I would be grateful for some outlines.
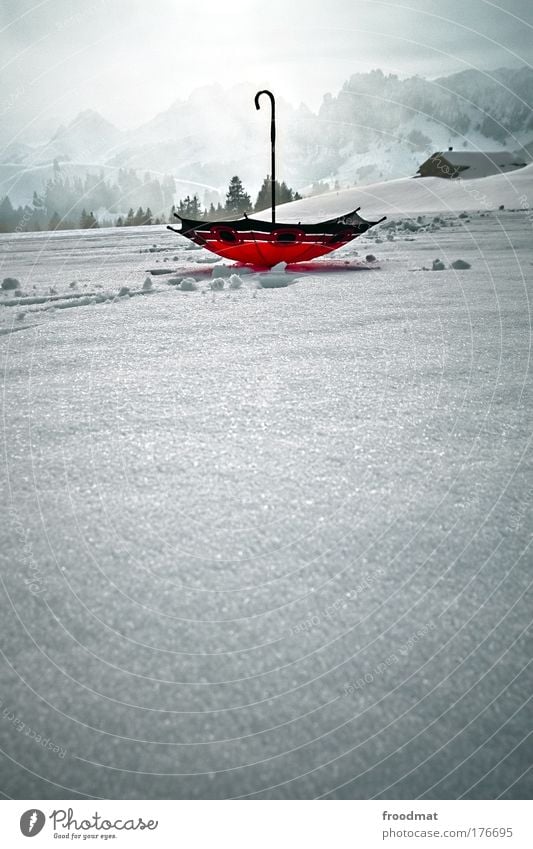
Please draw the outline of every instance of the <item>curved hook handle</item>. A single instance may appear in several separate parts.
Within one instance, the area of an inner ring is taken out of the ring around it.
[[[262,90],[257,92],[254,99],[255,105],[257,110],[261,109],[260,108],[260,99],[261,95],[266,95],[269,97],[271,104],[271,142],[275,143],[276,138],[275,113],[275,98],[272,92],[268,90]]]
[[[268,90],[262,90],[256,93],[254,100],[257,111],[260,109],[260,97],[265,94],[269,97],[271,104],[271,131],[270,135],[271,141],[271,187],[272,199],[271,203],[272,209],[272,223],[275,223],[275,185],[276,181],[275,166],[276,121],[275,112],[275,98],[272,92]]]

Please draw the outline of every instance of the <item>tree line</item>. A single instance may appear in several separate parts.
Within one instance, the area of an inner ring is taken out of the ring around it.
[[[158,217],[152,218],[151,209],[159,210],[168,209],[175,197],[175,181],[171,175],[166,175],[160,180],[146,172],[142,178],[132,169],[119,169],[114,179],[106,179],[103,170],[99,174],[87,173],[85,177],[64,175],[58,163],[54,161],[54,175],[46,181],[42,190],[34,191],[31,204],[14,208],[8,195],[0,202],[0,232],[29,231],[87,228],[98,226],[95,211],[106,210],[100,225],[113,226],[122,213],[126,204],[132,208],[126,217],[129,225],[135,218],[145,223],[146,209],[154,224]],[[143,211],[139,217],[139,209]]]
[[[239,176],[235,175],[231,180],[227,191],[224,206],[219,202],[216,206],[212,203],[207,207],[203,208],[198,195],[188,196],[179,201],[178,205],[172,209],[171,213],[175,211],[183,217],[195,220],[221,220],[240,216],[269,208],[271,204],[271,197],[272,181],[270,175],[265,176],[254,205],[252,204],[251,197],[246,191]],[[285,182],[279,182],[275,180],[275,187],[276,205],[301,199],[301,195],[287,186]]]
[[[108,182],[103,175],[87,174],[84,178],[63,176],[58,166],[54,171],[54,177],[46,182],[43,193],[34,191],[32,203],[14,208],[7,194],[0,203],[0,232],[84,229],[118,226],[138,226],[174,222],[175,211],[182,217],[200,220],[224,220],[269,208],[271,201],[271,178],[266,175],[254,205],[237,174],[231,180],[223,203],[203,205],[197,195],[188,195],[170,208],[168,218],[163,210],[168,209],[174,198],[175,186],[173,176],[165,176],[161,182],[147,173],[142,181],[133,170],[120,169],[115,182]],[[276,203],[280,204],[300,199],[300,195],[282,182],[275,181]],[[125,215],[121,211],[124,207],[124,200],[135,200]],[[98,220],[94,211],[104,209],[106,214]]]

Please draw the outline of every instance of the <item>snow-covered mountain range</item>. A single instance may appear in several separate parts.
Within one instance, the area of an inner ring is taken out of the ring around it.
[[[474,150],[520,150],[523,156],[533,137],[533,69],[525,67],[517,69],[501,68],[491,73],[471,69],[431,81],[418,76],[405,79],[376,70],[351,76],[337,95],[326,94],[317,113],[302,104],[296,109],[278,96],[279,176],[300,191],[321,180],[344,187],[415,174],[418,165],[435,150],[452,146]],[[7,169],[44,168],[55,159],[75,166],[116,168],[125,167],[169,173],[180,179],[212,189],[222,188],[236,172],[254,192],[268,169],[268,109],[257,113],[253,107],[254,85],[243,83],[228,90],[216,84],[195,90],[188,98],[175,101],[169,108],[135,130],[121,131],[95,111],[82,111],[71,123],[60,127],[46,144],[33,148],[22,141],[0,152],[0,174]]]

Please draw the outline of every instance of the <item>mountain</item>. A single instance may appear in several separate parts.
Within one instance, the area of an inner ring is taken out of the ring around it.
[[[170,107],[139,128],[131,134],[128,146],[111,159],[113,165],[141,168],[146,167],[172,173],[178,177],[191,179],[210,187],[225,186],[233,174],[238,174],[247,183],[259,183],[267,170],[269,161],[268,147],[265,143],[269,130],[269,110],[266,105],[260,113],[256,113],[253,104],[255,88],[248,84],[242,84],[226,89],[217,84],[198,88],[185,100],[177,100]],[[292,116],[295,110],[281,98],[277,98],[280,144],[283,139],[288,117]]]
[[[277,98],[279,177],[303,192],[318,181],[337,182],[342,187],[411,175],[432,152],[450,147],[474,150],[527,150],[533,136],[533,69],[525,68],[501,68],[491,72],[467,70],[431,81],[418,76],[405,79],[377,70],[352,75],[336,95],[326,94],[316,114],[303,104],[296,108]],[[197,185],[201,197],[205,190],[223,190],[233,174],[238,174],[253,194],[269,168],[269,105],[265,101],[259,114],[253,109],[254,86],[245,83],[226,89],[218,84],[201,87],[132,131],[122,132],[93,110],[82,111],[69,125],[60,127],[45,146],[17,147],[15,162],[6,150],[0,161],[12,168],[51,162],[54,158],[116,169],[122,167],[171,173],[177,178]]]
[[[125,141],[125,135],[97,112],[93,110],[85,110],[77,115],[74,120],[66,126],[60,126],[48,143],[39,148],[39,154],[43,160],[57,158],[89,163],[105,163]]]
[[[526,68],[500,69],[490,74],[472,69],[431,81],[417,76],[405,79],[378,70],[352,75],[336,96],[326,95],[317,114],[302,104],[297,110],[281,99],[277,101],[280,171],[288,182],[301,188],[320,180],[338,181],[343,185],[414,174],[422,160],[435,150],[450,146],[477,149],[519,148],[533,136],[533,70]],[[254,89],[246,83],[227,90],[218,85],[198,89],[186,100],[179,100],[133,133],[129,146],[114,157],[114,164],[156,168],[213,185],[224,185],[234,172],[255,187],[268,165],[268,131],[265,121],[251,112]]]
[[[336,176],[342,183],[361,181],[368,182],[379,177],[391,178],[415,173],[417,164],[435,150],[453,146],[477,150],[520,147],[533,133],[533,70],[525,67],[520,69],[500,69],[491,74],[470,70],[431,81],[416,76],[403,80],[394,75],[386,75],[380,70],[354,75],[344,85],[337,97],[326,95],[319,111],[315,131],[321,138],[321,164],[324,171]]]
[[[469,126],[474,125],[484,136],[504,143],[510,134],[520,134],[524,131],[533,132],[533,69],[526,67],[516,69],[501,68],[490,74],[475,70],[465,71],[434,81],[449,92],[449,102],[453,117],[453,108],[459,99],[463,105],[461,111],[465,121],[469,118]]]

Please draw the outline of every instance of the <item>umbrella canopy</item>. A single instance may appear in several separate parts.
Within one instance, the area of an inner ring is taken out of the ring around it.
[[[358,215],[358,210],[333,219],[312,224],[285,224],[276,222],[275,144],[276,140],[275,105],[274,95],[268,89],[255,94],[255,106],[260,109],[260,95],[267,95],[271,103],[271,222],[250,218],[246,214],[240,219],[209,222],[191,220],[174,213],[181,222],[181,229],[168,228],[223,257],[259,267],[269,268],[281,262],[292,263],[307,261],[336,250],[384,220],[385,216],[378,221],[368,222]]]
[[[356,210],[346,215],[314,224],[289,224],[275,223],[247,217],[230,221],[207,222],[190,220],[177,215],[181,222],[181,230],[169,228],[185,236],[198,245],[206,248],[222,257],[261,267],[271,267],[280,262],[295,263],[310,260],[335,250],[353,240],[379,222],[369,222],[360,217]]]

